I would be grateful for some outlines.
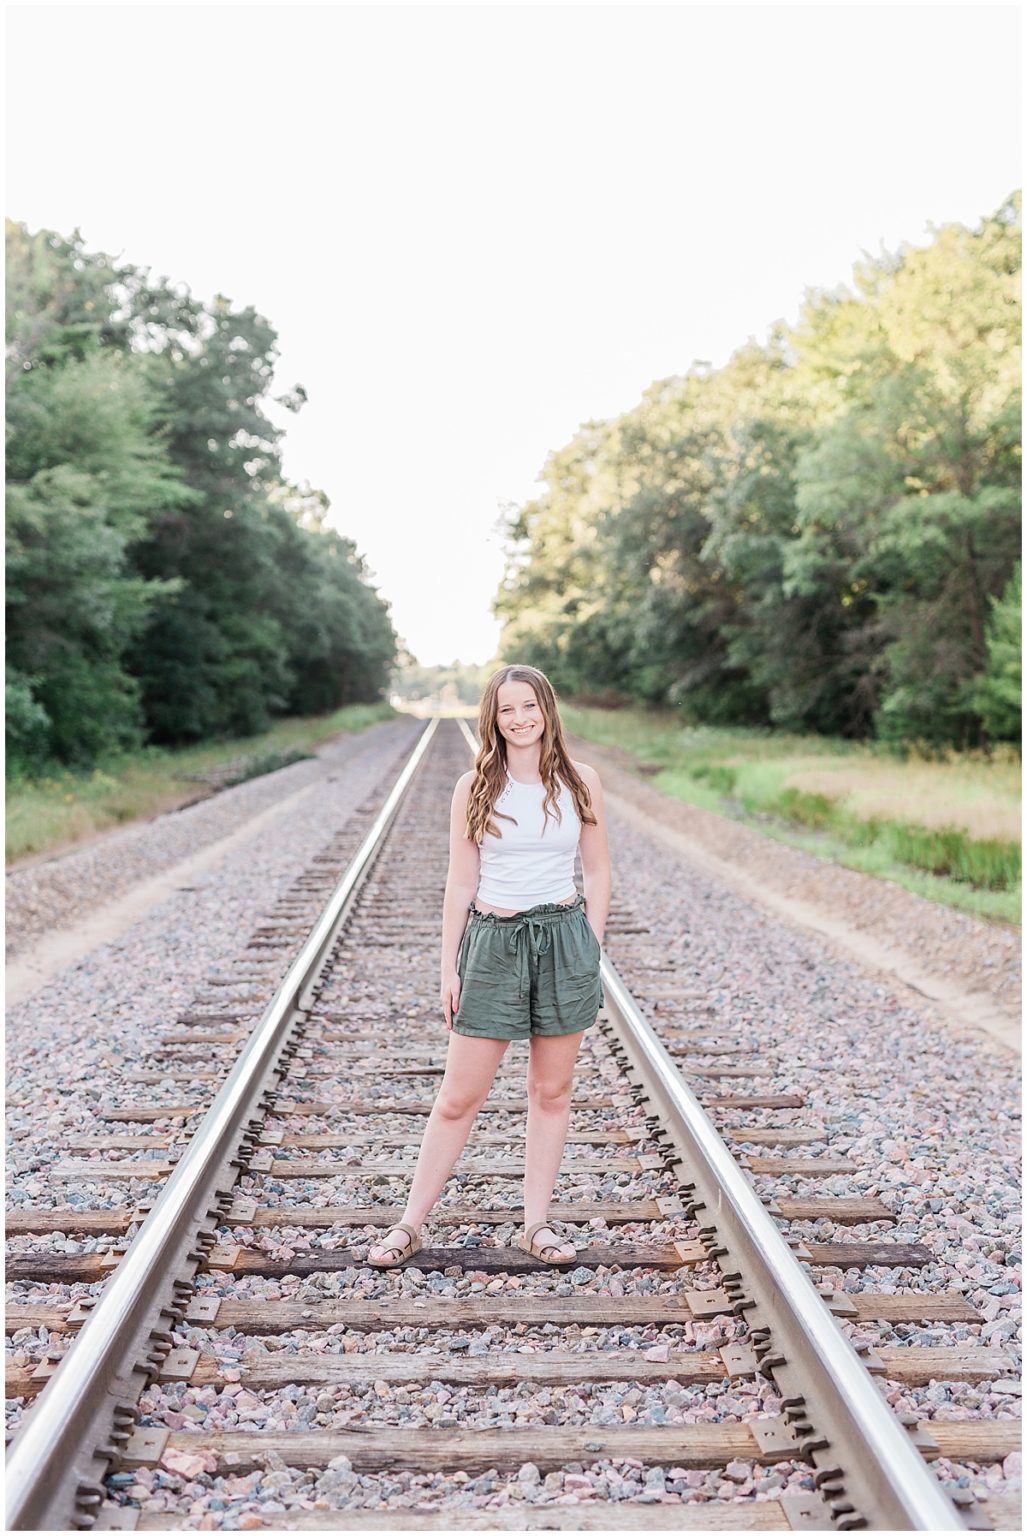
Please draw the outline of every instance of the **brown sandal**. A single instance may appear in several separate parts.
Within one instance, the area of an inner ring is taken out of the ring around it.
[[[402,1222],[396,1222],[388,1230],[399,1229],[409,1234],[407,1242],[401,1245],[396,1243],[384,1244],[373,1244],[369,1246],[382,1246],[386,1253],[396,1256],[382,1259],[367,1259],[367,1263],[373,1267],[388,1268],[399,1266],[423,1247],[416,1228]]]
[[[570,1246],[569,1243],[549,1243],[538,1245],[535,1240],[535,1234],[541,1229],[553,1226],[550,1220],[542,1220],[535,1223],[514,1239],[514,1244],[544,1263],[556,1267],[571,1264],[576,1261],[576,1254],[570,1258],[553,1258],[547,1256],[558,1252],[562,1246]]]

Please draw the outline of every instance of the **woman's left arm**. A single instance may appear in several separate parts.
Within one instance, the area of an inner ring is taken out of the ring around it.
[[[584,877],[586,916],[601,945],[609,912],[611,893],[611,871],[603,792],[599,775],[595,769],[583,763],[574,764],[590,791],[592,811],[596,817],[596,825],[582,824],[579,849]]]

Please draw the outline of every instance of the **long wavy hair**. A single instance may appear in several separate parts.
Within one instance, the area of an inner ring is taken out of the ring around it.
[[[474,777],[468,801],[466,836],[479,845],[486,832],[497,837],[502,836],[495,817],[516,823],[516,818],[495,809],[497,801],[507,782],[507,744],[497,726],[498,689],[506,682],[520,682],[531,685],[544,719],[540,750],[540,776],[545,787],[543,833],[550,814],[558,823],[562,818],[557,798],[561,780],[572,794],[581,824],[597,824],[588,787],[570,760],[552,684],[540,670],[526,665],[510,665],[497,670],[488,680],[480,704],[478,726],[479,746],[474,765]]]

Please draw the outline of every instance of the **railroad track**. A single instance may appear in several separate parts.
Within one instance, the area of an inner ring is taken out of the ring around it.
[[[744,1059],[724,1024],[666,1022],[660,999],[688,1003],[658,937],[616,892],[604,958],[607,1011],[582,1044],[567,1148],[552,1212],[588,1229],[574,1266],[554,1272],[509,1244],[523,1215],[514,1195],[524,1110],[522,1050],[509,1049],[463,1155],[428,1223],[430,1241],[402,1271],[379,1275],[363,1264],[370,1241],[401,1214],[401,1200],[447,1050],[434,989],[452,782],[468,764],[468,732],[432,721],[378,815],[371,805],[300,875],[241,958],[163,1034],[137,1080],[168,1093],[165,1102],[113,1102],[50,1172],[50,1203],[16,1214],[7,1231],[39,1239],[58,1231],[108,1241],[107,1250],[58,1255],[41,1242],[7,1261],[27,1297],[8,1309],[8,1331],[47,1330],[54,1358],[8,1372],[8,1397],[35,1398],[8,1456],[9,1526],[16,1529],[177,1529],[183,1515],[138,1510],[133,1499],[175,1476],[198,1489],[262,1469],[273,1496],[257,1522],[272,1528],[958,1529],[1003,1522],[1002,1500],[956,1509],[928,1467],[931,1460],[987,1462],[1013,1451],[1012,1421],[899,1423],[871,1373],[902,1383],[987,1379],[998,1365],[996,1349],[896,1347],[861,1359],[844,1336],[849,1319],[971,1324],[977,1317],[960,1292],[818,1294],[817,1279],[834,1267],[925,1264],[927,1251],[880,1236],[843,1242],[788,1242],[789,1225],[828,1216],[859,1231],[890,1220],[886,1206],[861,1197],[757,1198],[752,1179],[843,1175],[848,1161],[830,1152],[828,1128],[801,1123],[802,1095],[734,1088],[773,1069]],[[67,1207],[59,1193],[95,1178],[141,1191],[117,1210]],[[506,1478],[510,1501],[492,1510],[459,1508],[460,1479]],[[408,1507],[370,1508],[359,1478],[411,1477]],[[235,1425],[207,1431],[199,1402],[233,1397]],[[562,1504],[514,1498],[547,1478],[584,1502]],[[285,978],[254,1027],[246,1009],[291,957]],[[781,1496],[753,1498],[751,1469],[775,1468]],[[525,1385],[549,1396],[544,1415],[517,1402]],[[702,1502],[677,1499],[702,1474]],[[741,1407],[720,1415],[716,1400],[727,1391]],[[646,1017],[611,955],[646,999]],[[297,1494],[290,1509],[273,1498],[275,1488]],[[426,1485],[442,1473],[445,1503]]]

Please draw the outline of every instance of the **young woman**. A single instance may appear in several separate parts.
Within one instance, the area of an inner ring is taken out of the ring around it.
[[[574,1062],[585,1030],[593,1025],[604,998],[599,971],[602,938],[609,909],[611,878],[601,783],[595,769],[569,759],[553,688],[542,672],[524,665],[497,670],[486,686],[479,712],[479,747],[474,768],[459,779],[452,799],[449,868],[444,901],[440,1000],[450,1034],[445,1073],[426,1127],[402,1220],[368,1251],[369,1264],[394,1268],[421,1248],[420,1229],[455,1164],[511,1040],[528,1040],[524,1232],[516,1242],[545,1263],[572,1262],[576,1252],[545,1223],[567,1136]],[[580,850],[585,896],[578,896],[574,883],[575,854]]]

